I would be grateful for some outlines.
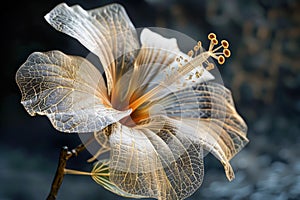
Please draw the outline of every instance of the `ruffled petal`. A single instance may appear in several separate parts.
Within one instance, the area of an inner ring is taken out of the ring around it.
[[[229,162],[231,158],[247,144],[248,140],[246,137],[247,127],[245,123],[235,110],[230,91],[221,85],[216,83],[208,82],[167,95],[150,106],[150,116],[146,119],[142,120],[135,126],[131,128],[118,123],[111,125],[109,136],[110,151],[109,180],[121,190],[129,194],[160,199],[184,199],[193,194],[200,186],[202,182],[204,173],[203,162],[204,150],[211,153],[221,162],[224,167],[227,178],[231,181],[234,177],[234,172]]]
[[[152,116],[158,115],[156,116],[164,115],[177,120],[182,121],[186,124],[188,124],[195,129],[195,132],[199,134],[199,137],[205,136],[205,138],[211,138],[203,144],[208,144],[205,149],[209,151],[217,157],[224,166],[228,179],[231,180],[235,177],[228,161],[235,155],[248,143],[248,139],[246,137],[247,127],[244,121],[237,112],[234,105],[230,91],[221,85],[216,83],[209,82],[207,83],[199,84],[195,87],[175,92],[164,97],[153,104],[153,109],[149,109]]]
[[[54,127],[60,131],[67,132],[87,132],[98,131],[110,124],[115,122],[130,114],[132,110],[119,111],[112,108],[108,99],[104,81],[99,71],[88,61],[84,58],[66,55],[58,51],[53,51],[42,53],[36,52],[30,55],[26,62],[20,68],[16,74],[16,81],[22,93],[22,98],[21,102],[27,111],[32,116],[36,114],[47,115]]]
[[[144,196],[152,198],[173,200],[174,199],[183,199],[193,194],[200,186],[202,182],[204,173],[203,162],[203,150],[201,145],[194,143],[186,136],[185,129],[180,129],[174,124],[169,122],[167,118],[159,117],[152,119],[145,124],[132,128],[127,127],[120,124],[116,124],[114,132],[111,134],[110,139],[111,152],[109,169],[110,175],[109,179],[119,188],[127,193]]]
[[[139,44],[137,38],[135,29],[124,9],[120,4],[113,4],[89,11],[85,11],[78,5],[70,7],[63,3],[57,6],[49,13],[44,17],[54,28],[79,40],[85,47],[98,56],[103,66],[107,78],[108,92],[109,95],[115,82],[120,75],[128,70],[132,65],[133,60],[135,56],[134,51],[139,48]]]

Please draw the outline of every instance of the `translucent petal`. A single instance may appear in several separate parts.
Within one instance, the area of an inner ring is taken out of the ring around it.
[[[243,148],[248,143],[248,139],[246,138],[247,128],[246,124],[236,111],[233,102],[230,91],[221,85],[216,83],[207,83],[205,84],[199,84],[193,88],[182,90],[168,95],[154,103],[154,105],[160,105],[158,109],[150,109],[152,116],[157,115],[165,115],[171,118],[184,122],[184,124],[188,124],[198,132],[200,137],[208,140],[204,143],[211,143],[204,148],[212,153],[221,161],[225,168],[228,179],[233,179],[233,173],[229,164],[229,160]],[[190,137],[195,139],[195,136]]]
[[[148,88],[147,86],[146,92],[152,89],[152,85],[162,85],[166,88],[163,89],[158,93],[154,96],[159,96],[182,89],[189,87],[198,83],[207,82],[205,81],[213,80],[215,77],[202,66],[197,66],[187,74],[174,79],[178,74],[178,70],[180,67],[179,63],[176,60],[181,57],[181,62],[184,63],[184,59],[187,62],[193,59],[189,57],[189,56],[179,50],[176,38],[166,38],[150,30],[145,28],[141,34],[141,38],[142,48],[139,55],[143,60],[143,62],[139,61],[140,65],[147,65],[146,69],[150,69],[159,70],[159,73],[155,74],[151,81],[153,83],[148,83]],[[197,78],[193,77],[194,78],[189,79],[189,74],[195,74],[197,71],[202,73],[201,77]],[[159,64],[159,68],[154,68],[155,64]],[[141,72],[141,74],[151,74],[149,73]]]
[[[88,61],[84,58],[66,55],[58,51],[50,51],[52,52],[41,53],[37,52],[30,55],[26,62],[20,68],[16,74],[16,81],[22,93],[22,98],[21,102],[30,115],[40,114],[41,115],[47,115],[56,129],[65,132],[87,132],[98,131],[110,124],[113,123],[130,114],[131,110],[122,111],[118,111],[112,108],[108,100],[104,81],[99,71]]]
[[[163,65],[164,67],[158,75],[152,81],[153,83],[158,84],[164,84],[164,87],[166,87],[166,90],[162,90],[160,94],[156,95],[157,96],[182,89],[189,87],[198,83],[207,82],[205,81],[213,80],[215,77],[202,66],[195,66],[195,68],[187,74],[186,74],[175,79],[174,78],[178,75],[178,71],[180,67],[179,63],[175,60],[181,57],[184,64],[183,60],[190,61],[192,58],[180,51],[175,38],[168,39],[161,36],[160,35],[150,31],[151,30],[144,29],[144,35],[141,35],[141,39],[142,43],[145,47],[158,48],[163,50],[164,54],[160,56],[164,59],[166,53],[168,58],[168,63]],[[194,74],[198,71],[202,73],[201,77],[189,79],[189,74]]]
[[[111,150],[110,155],[110,181],[121,190],[132,195],[138,195],[161,199],[183,199],[193,194],[200,186],[202,182],[204,173],[203,164],[203,149],[213,154],[221,162],[224,167],[227,178],[231,181],[234,177],[234,172],[229,162],[230,160],[248,141],[246,137],[247,127],[242,119],[235,110],[230,91],[221,85],[209,82],[205,84],[203,83],[191,88],[187,88],[168,95],[157,101],[152,106],[160,105],[162,110],[150,110],[151,114],[149,118],[139,122],[138,125],[132,128],[124,126],[119,123],[114,124],[109,135],[109,141]]]
[[[144,28],[141,33],[140,37],[142,46],[135,60],[133,69],[127,72],[117,83],[116,89],[114,92],[113,97],[114,105],[118,105],[123,102],[127,103],[132,99],[136,99],[149,90],[155,85],[159,84],[165,77],[163,76],[164,72],[163,72],[168,66],[174,62],[175,58],[180,52],[175,38],[168,39],[163,37],[157,33],[153,32],[146,28]]]
[[[142,46],[134,63],[134,68],[128,76],[125,76],[118,82],[115,93],[118,98],[113,98],[114,102],[113,105],[119,105],[124,102],[134,108],[138,107],[137,104],[142,104],[145,102],[150,102],[157,98],[160,98],[165,95],[191,86],[196,84],[214,79],[214,76],[209,73],[203,66],[196,66],[188,73],[196,73],[196,71],[202,71],[202,76],[196,80],[188,78],[190,74],[180,74],[180,68],[182,68],[175,59],[181,57],[185,60],[192,60],[188,56],[180,51],[177,44],[177,40],[174,38],[166,38],[146,28],[141,32],[141,40]]]
[[[70,7],[63,3],[57,6],[49,13],[44,17],[54,28],[75,38],[81,42],[85,47],[98,56],[103,66],[107,78],[108,90],[109,95],[115,82],[120,75],[128,70],[132,66],[133,58],[135,57],[134,50],[138,49],[139,45],[134,27],[131,22],[122,6],[118,4],[112,4],[90,11],[86,11],[79,6],[78,5]]]
[[[160,199],[183,199],[194,193],[200,186],[202,182],[204,172],[203,165],[203,150],[201,145],[192,142],[186,135],[183,128],[180,133],[175,125],[169,123],[165,118],[160,118],[148,120],[147,124],[131,128],[118,124],[110,137],[111,152],[110,163],[110,179],[117,187],[130,194],[139,195]]]
[[[90,137],[87,139],[85,139],[86,134],[81,134],[79,135],[82,140],[85,141],[84,143],[87,150],[93,155],[92,158],[89,159],[88,162],[92,162],[96,160],[96,159],[100,160],[104,159],[105,156],[106,160],[111,149],[110,146],[109,141],[109,137],[112,132],[114,124],[111,124],[99,131],[94,132],[92,137]]]

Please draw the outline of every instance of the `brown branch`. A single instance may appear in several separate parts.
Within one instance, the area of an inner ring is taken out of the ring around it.
[[[82,143],[75,148],[70,151],[68,151],[68,147],[66,146],[62,147],[60,154],[59,161],[54,179],[52,183],[50,192],[47,198],[47,200],[55,200],[58,192],[62,183],[65,174],[64,172],[67,162],[68,159],[74,156],[77,156],[78,154],[79,153],[85,149],[85,147]]]
[[[58,191],[62,183],[64,175],[64,170],[66,166],[67,161],[69,156],[68,157],[69,150],[68,152],[68,147],[64,146],[66,147],[62,147],[60,154],[59,161],[57,168],[57,170],[54,179],[52,183],[51,190],[47,198],[47,200],[55,200],[57,196]]]

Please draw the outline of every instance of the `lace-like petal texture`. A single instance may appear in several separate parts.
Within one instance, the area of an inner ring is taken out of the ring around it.
[[[106,87],[103,79],[100,73],[90,62],[83,58],[74,56],[68,56],[58,51],[49,51],[51,52],[41,53],[37,52],[30,55],[26,62],[21,66],[16,75],[16,81],[22,93],[22,98],[21,102],[30,115],[46,115],[50,120],[55,128],[64,132],[91,132],[100,130],[110,124],[118,121],[131,113],[131,110],[123,111],[119,111],[112,108],[108,100]]]
[[[105,72],[107,78],[108,94],[110,94],[116,80],[131,67],[135,56],[134,51],[140,47],[135,29],[122,6],[118,4],[112,4],[96,9],[88,11],[83,10],[80,6],[74,6],[70,7],[63,3],[57,6],[49,13],[45,17],[48,23],[58,30],[73,37],[82,43],[89,50],[99,57]]]

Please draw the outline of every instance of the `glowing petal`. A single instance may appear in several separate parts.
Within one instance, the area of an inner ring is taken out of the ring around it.
[[[58,51],[50,51],[52,52],[40,53],[37,52],[30,55],[26,62],[21,66],[16,75],[16,81],[22,93],[22,103],[30,115],[40,114],[41,115],[47,115],[56,129],[65,132],[90,132],[100,130],[106,126],[117,121],[130,114],[131,110],[123,111],[118,111],[112,108],[107,98],[105,83],[99,71],[88,61],[80,57],[68,56]]]
[[[117,82],[116,90],[114,92],[113,97],[114,105],[119,105],[122,101],[128,103],[134,94],[133,100],[137,98],[146,92],[150,89],[155,85],[159,84],[165,77],[163,76],[164,72],[163,71],[171,64],[172,64],[176,57],[180,52],[175,38],[170,38],[172,39],[165,38],[160,35],[146,28],[142,30],[140,38],[142,46],[135,60],[133,69],[130,71]]]
[[[110,165],[110,179],[117,187],[130,194],[139,195],[160,199],[183,199],[194,193],[200,186],[202,182],[204,172],[203,165],[203,150],[201,145],[193,144],[191,140],[185,136],[185,132],[178,131],[177,127],[171,124],[165,119],[160,117],[156,119],[151,119],[149,123],[134,128],[130,128],[117,124],[114,131],[110,137],[111,152]]]
[[[212,153],[221,161],[225,168],[228,179],[232,180],[234,176],[229,161],[237,153],[247,144],[248,140],[246,137],[247,127],[243,120],[235,110],[230,91],[221,85],[214,83],[207,83],[205,84],[199,84],[195,87],[179,91],[169,95],[154,103],[154,105],[160,105],[160,110],[150,110],[152,115],[165,115],[171,118],[181,121],[186,124],[188,124],[195,129],[202,141],[206,141],[202,144],[206,145],[206,149]],[[197,138],[194,134],[191,138]]]
[[[118,4],[111,4],[103,7],[88,11],[88,13],[98,21],[98,25],[107,42],[111,49],[114,59],[114,69],[112,69],[113,65],[111,66],[111,70],[116,81],[125,73],[132,68],[134,60],[136,56],[136,52],[140,47],[135,27],[132,23],[122,5]]]
[[[111,90],[118,75],[122,71],[126,71],[131,66],[135,55],[132,51],[136,50],[139,46],[135,30],[123,7],[118,4],[113,4],[89,11],[84,10],[79,6],[68,7],[66,4],[62,3],[57,6],[49,13],[44,17],[54,28],[75,38],[81,42],[85,47],[98,56],[106,73],[108,86],[108,94],[110,94]],[[121,62],[125,60],[127,62]]]

